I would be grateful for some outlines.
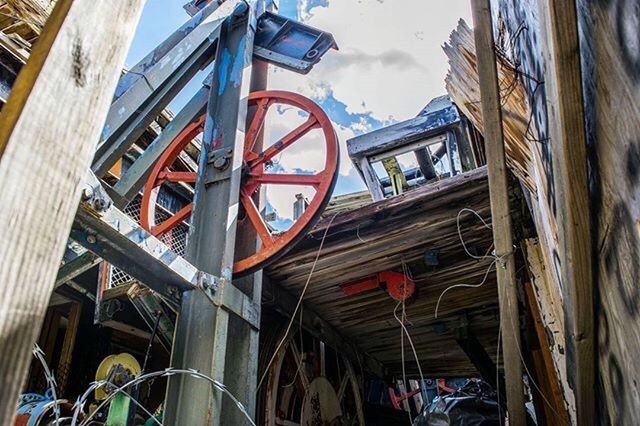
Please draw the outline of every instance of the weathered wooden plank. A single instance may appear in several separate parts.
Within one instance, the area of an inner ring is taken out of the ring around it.
[[[81,303],[77,301],[72,301],[69,310],[68,321],[57,370],[56,369],[57,375],[56,379],[61,393],[65,391],[71,368],[72,358],[76,342],[76,338],[79,324],[82,307]]]
[[[515,67],[507,58],[500,56],[498,60],[498,74],[501,88],[506,96],[501,100],[503,114],[502,118],[507,162],[512,171],[527,188],[534,192],[536,185],[533,176],[534,147],[527,139],[530,111],[524,86],[519,78]],[[480,99],[480,86],[478,74],[476,51],[473,39],[473,33],[465,21],[460,20],[457,27],[451,34],[450,39],[442,48],[448,57],[450,68],[446,78],[446,87],[449,94],[458,107],[482,134],[484,127]]]
[[[545,330],[545,338],[552,358],[554,369],[554,376],[558,378],[561,386],[562,397],[570,415],[575,415],[575,398],[567,379],[564,319],[564,311],[562,303],[562,296],[560,290],[549,275],[552,271],[545,267],[541,245],[536,239],[526,239],[524,244],[529,272],[532,282],[531,288],[534,293],[534,299],[540,320]]]
[[[31,358],[30,352],[37,336],[52,289],[79,198],[79,184],[90,163],[95,143],[98,139],[126,53],[142,9],[143,0],[126,0],[114,2],[83,0],[60,0],[52,13],[38,42],[15,84],[11,95],[0,116],[0,193],[0,278],[0,383],[4,391],[0,394],[0,423],[9,424],[13,415],[17,396],[24,381]]]
[[[561,387],[553,359],[551,350],[538,304],[534,288],[531,283],[525,283],[526,302],[529,307],[539,346],[538,350],[533,350],[532,356],[536,365],[536,375],[537,385],[532,392],[541,394],[543,409],[546,414],[546,424],[551,426],[555,425],[562,426],[570,423],[565,403],[563,391]]]
[[[640,79],[637,42],[640,29],[638,2],[622,0],[599,2],[579,0],[580,28],[580,51],[583,64],[584,102],[589,143],[594,275],[598,288],[597,319],[597,372],[601,386],[598,390],[599,421],[603,424],[640,424],[640,395],[637,391],[637,378],[640,374],[640,285],[640,197],[638,197],[640,185],[639,161],[640,155]]]
[[[440,376],[466,376],[478,374],[464,352],[457,346],[452,330],[459,326],[461,313],[469,312],[473,331],[491,356],[495,358],[498,326],[495,273],[490,272],[484,285],[478,288],[461,288],[450,291],[441,301],[438,318],[434,318],[435,306],[440,295],[450,284],[476,284],[482,281],[491,261],[479,261],[468,257],[461,246],[456,224],[457,213],[464,207],[473,209],[490,223],[490,210],[486,167],[470,173],[420,187],[401,195],[355,209],[342,209],[336,204],[338,214],[330,228],[305,297],[305,303],[366,353],[379,360],[394,373],[401,371],[398,323],[392,315],[397,303],[382,289],[346,297],[338,285],[384,270],[402,270],[403,262],[410,270],[418,289],[417,296],[406,307],[410,330],[425,374]],[[306,281],[323,233],[329,221],[325,218],[309,237],[266,271],[271,278],[294,296],[300,292]],[[492,234],[472,214],[461,216],[461,231],[470,248],[481,254],[486,252],[492,244]],[[424,263],[425,249],[438,249],[439,265],[427,268]],[[416,363],[407,359],[409,374],[417,374]]]
[[[487,161],[495,250],[495,255],[500,259],[496,264],[500,308],[501,328],[505,366],[506,389],[509,424],[519,426],[525,424],[524,399],[520,350],[521,346],[517,294],[515,275],[515,261],[513,255],[513,241],[508,192],[507,171],[505,159],[500,94],[494,47],[491,11],[489,0],[471,0],[475,28],[474,32],[478,63],[478,71],[487,155]]]
[[[350,221],[355,218],[377,213],[387,214],[395,208],[402,208],[411,203],[423,201],[430,196],[435,197],[442,197],[448,194],[459,193],[462,187],[466,185],[472,186],[478,182],[486,180],[487,176],[487,171],[486,167],[482,167],[455,177],[424,185],[416,189],[396,197],[389,198],[373,203],[367,205],[355,211],[340,212],[332,222],[330,217],[323,218],[312,230],[313,234],[322,232],[330,222],[333,229],[342,223]]]
[[[558,252],[562,282],[563,299],[565,314],[565,339],[567,347],[567,367],[569,379],[575,392],[577,425],[589,423],[595,417],[595,375],[593,287],[591,263],[591,243],[587,164],[587,150],[583,104],[576,3],[572,2],[562,4],[547,0],[540,3],[541,23],[548,38],[546,44],[548,52],[545,76],[551,150],[553,157],[553,171],[556,181],[556,191],[558,238]]]

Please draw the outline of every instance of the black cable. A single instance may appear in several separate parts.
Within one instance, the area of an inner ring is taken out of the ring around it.
[[[156,336],[159,324],[160,319],[162,315],[160,311],[156,313],[156,319],[152,331],[146,351],[141,371],[141,375],[145,373],[148,362],[150,358],[151,351],[153,342]]]

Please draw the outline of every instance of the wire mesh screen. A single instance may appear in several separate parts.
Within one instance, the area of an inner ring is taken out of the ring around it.
[[[180,256],[184,256],[189,228],[187,223],[183,222],[159,238],[163,243]],[[122,285],[132,283],[135,279],[123,271],[111,265],[104,271],[108,274],[107,281],[107,288],[113,288]],[[141,197],[139,194],[135,199],[124,208],[123,212],[138,223],[140,223]],[[156,204],[155,215],[155,222],[160,223],[168,219],[172,215],[160,206]]]

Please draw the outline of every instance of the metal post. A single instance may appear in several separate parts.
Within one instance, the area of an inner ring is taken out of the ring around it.
[[[236,129],[245,127],[246,96],[248,92],[248,76],[253,48],[253,36],[255,25],[255,9],[241,1],[223,26],[216,54],[212,85],[195,193],[192,223],[186,257],[201,270],[231,280],[235,244],[244,132]],[[177,324],[172,356],[172,366],[182,368],[193,368],[224,383],[229,313],[213,305],[202,292],[185,292]],[[205,423],[219,425],[223,415],[222,396],[207,383],[188,376],[174,376],[169,379],[165,408],[165,424],[177,424],[192,425]],[[234,424],[243,424],[242,415],[236,411]]]
[[[230,333],[234,337],[228,342],[225,372],[225,383],[233,394],[246,405],[248,412],[256,415],[256,391],[258,372],[259,338],[259,330],[237,317],[231,317],[229,327]],[[261,244],[253,227],[247,222],[238,224],[235,254],[238,259],[255,253]],[[257,307],[261,307],[263,274],[260,270],[250,275],[233,280],[233,284],[250,297]],[[267,89],[268,63],[254,59],[251,71],[250,93]],[[222,424],[237,424],[241,423],[231,400],[223,400]],[[260,191],[254,195],[254,200],[260,211],[266,203],[264,191]],[[262,149],[265,129],[263,128],[259,134],[253,149]],[[256,109],[248,109],[246,123],[249,124],[255,115]],[[262,5],[258,1],[257,10],[261,10]]]

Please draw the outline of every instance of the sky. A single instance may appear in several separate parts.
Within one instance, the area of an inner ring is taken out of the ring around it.
[[[432,98],[445,94],[444,80],[448,66],[442,47],[461,17],[471,24],[469,0],[280,0],[277,13],[302,22],[333,34],[340,50],[328,52],[309,74],[301,75],[271,65],[269,73],[269,89],[289,90],[309,97],[321,106],[333,122],[341,147],[340,176],[333,195],[365,190],[364,184],[351,163],[346,152],[346,139],[387,125],[414,117]],[[132,66],[189,18],[181,6],[188,0],[147,0],[140,23],[127,59],[127,66]],[[276,166],[279,171],[291,173],[310,173],[324,167],[321,131],[313,131],[281,157]],[[273,142],[303,121],[298,111],[288,108],[280,108],[268,113],[268,140]],[[273,187],[267,189],[268,201],[283,218],[291,217],[295,193],[301,192],[310,198],[313,194],[307,187]],[[176,113],[200,86],[207,72],[200,72],[169,106]]]

